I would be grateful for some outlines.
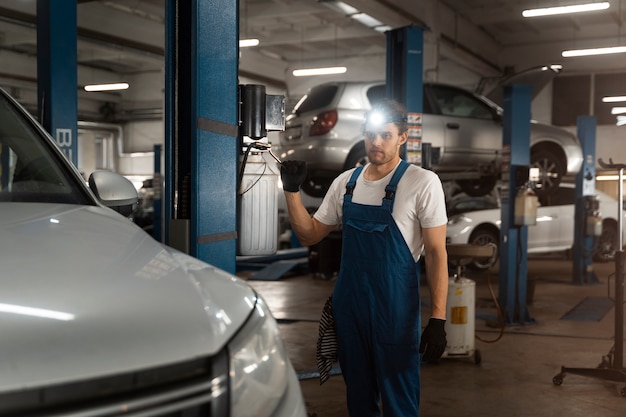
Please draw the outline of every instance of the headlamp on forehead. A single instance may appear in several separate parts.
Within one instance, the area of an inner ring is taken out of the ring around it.
[[[367,124],[372,127],[382,126],[386,124],[391,123],[406,122],[406,118],[404,114],[400,114],[396,113],[395,114],[391,114],[377,110],[373,110],[368,113],[366,119]]]

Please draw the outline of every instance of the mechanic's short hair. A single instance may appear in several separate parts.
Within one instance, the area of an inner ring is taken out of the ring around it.
[[[406,111],[406,109],[403,104],[395,100],[389,99],[383,99],[372,104],[372,108],[366,114],[366,121],[370,121],[370,117],[375,114],[383,115],[383,123],[394,123],[397,127],[400,135],[404,133],[408,130]]]

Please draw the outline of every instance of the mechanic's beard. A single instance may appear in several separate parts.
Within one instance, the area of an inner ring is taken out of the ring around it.
[[[392,158],[388,155],[381,151],[376,151],[370,150],[368,153],[368,158],[370,163],[374,165],[382,165],[390,161]]]

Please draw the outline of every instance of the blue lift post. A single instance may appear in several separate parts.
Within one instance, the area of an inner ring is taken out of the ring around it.
[[[596,133],[596,118],[592,116],[578,116],[577,121],[577,134],[580,140],[584,157],[581,169],[576,176],[575,197],[575,217],[573,259],[573,284],[597,284],[599,281],[593,269],[593,257],[594,237],[586,234],[586,198],[595,195],[595,155]]]
[[[527,307],[527,252],[528,226],[515,226],[514,221],[514,201],[516,193],[516,170],[521,167],[528,167],[530,163],[530,155],[531,85],[516,85],[504,86],[503,143],[503,149],[510,149],[510,168],[507,175],[506,171],[503,172],[504,180],[508,182],[508,191],[502,195],[501,218],[499,284],[499,303],[505,316],[505,325],[523,324],[535,321],[530,317]]]
[[[186,250],[189,254],[231,273],[236,273],[236,180],[238,149],[238,2],[234,0],[196,0],[186,1],[166,0],[166,130],[165,145],[166,163],[165,218],[167,231],[167,243]]]
[[[77,7],[75,0],[37,0],[37,58],[38,104],[39,120],[43,126],[52,136],[61,150],[74,165],[78,166],[77,137]]]
[[[424,28],[420,26],[409,26],[392,30],[387,32],[386,92],[388,97],[404,104],[408,113],[422,113],[423,107],[423,36]]]

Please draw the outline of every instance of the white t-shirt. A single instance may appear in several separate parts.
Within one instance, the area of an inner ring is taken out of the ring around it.
[[[416,165],[410,165],[400,180],[396,192],[392,215],[411,251],[416,262],[419,258],[423,250],[423,243],[421,228],[430,228],[447,224],[447,219],[444,193],[440,179],[434,172],[424,169]],[[339,175],[331,185],[319,208],[314,215],[315,219],[327,225],[338,225],[342,223],[342,205],[347,183],[355,169],[351,169]],[[359,204],[380,206],[385,193],[385,189],[397,168],[380,180],[372,181],[364,179],[365,166],[358,178],[353,194],[352,202]]]

